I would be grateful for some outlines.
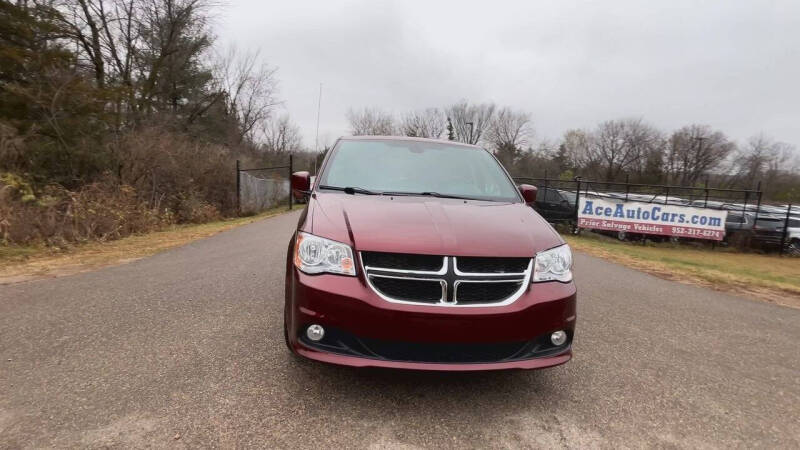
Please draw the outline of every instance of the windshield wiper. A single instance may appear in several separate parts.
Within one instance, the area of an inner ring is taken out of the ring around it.
[[[427,196],[441,198],[461,199],[466,200],[480,200],[480,199],[469,197],[457,195],[445,194],[430,191],[420,192],[405,192],[401,191],[395,192],[386,191],[382,193],[385,195],[408,196]]]
[[[363,188],[357,187],[344,187],[324,185],[320,185],[319,188],[322,189],[342,191],[348,194],[354,195],[355,193],[367,195],[380,195],[383,193],[368,190]]]

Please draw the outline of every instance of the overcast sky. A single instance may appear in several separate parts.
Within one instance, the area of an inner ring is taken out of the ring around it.
[[[348,108],[377,107],[398,115],[411,109],[445,105],[463,99],[475,102],[491,101],[531,112],[537,139],[557,140],[567,128],[591,127],[606,119],[640,117],[666,131],[694,122],[712,125],[740,142],[761,131],[777,139],[800,147],[800,1],[566,1],[377,1],[300,1],[230,0],[216,23],[220,41],[259,51],[264,60],[279,68],[280,95],[286,110],[302,129],[305,144],[313,148],[319,83],[323,83],[320,145],[348,132],[345,114]]]

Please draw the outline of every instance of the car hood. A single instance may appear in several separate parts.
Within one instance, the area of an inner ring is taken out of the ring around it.
[[[423,197],[351,195],[342,193],[317,192],[310,201],[305,223],[300,228],[319,236],[350,244],[357,251],[374,251],[462,256],[532,257],[536,252],[560,245],[563,241],[550,225],[526,204]]]

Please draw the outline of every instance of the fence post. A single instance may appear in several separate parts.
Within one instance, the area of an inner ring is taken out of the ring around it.
[[[548,188],[548,182],[547,173],[547,169],[545,169],[544,174],[544,183],[545,181],[544,188],[544,194],[543,201],[546,201],[548,196],[547,194]]]
[[[626,174],[626,179],[625,184],[626,182],[625,202],[627,202],[629,199],[629,188],[630,190],[629,179],[630,178],[629,174]]]
[[[761,181],[758,181],[757,186],[757,206],[755,214],[754,223],[756,223],[758,219],[759,215],[762,198],[761,185]]]
[[[791,202],[788,204],[786,215],[782,235],[780,246],[779,255],[783,256],[784,252],[785,242],[788,230],[789,220],[791,212],[792,206]]]
[[[293,170],[293,156],[290,152],[289,157],[288,173],[289,187],[288,210],[291,211],[293,206],[293,193],[291,183],[292,176]]]
[[[704,187],[705,185],[705,193],[704,208],[708,207],[707,206],[708,199],[709,195],[708,182],[708,177],[707,179],[706,177]]]
[[[240,195],[240,160],[236,159],[236,189],[237,193],[236,198],[236,209],[237,215],[241,214]]]
[[[750,192],[749,190],[744,192],[745,196],[744,201],[742,212],[743,216],[746,215],[746,209],[749,198],[749,194]],[[755,220],[754,223],[755,225]]]
[[[580,177],[575,177],[576,185],[576,192],[575,215],[575,223],[573,229],[573,234],[578,234],[579,227],[578,226],[578,221],[579,207],[580,197],[581,181]]]

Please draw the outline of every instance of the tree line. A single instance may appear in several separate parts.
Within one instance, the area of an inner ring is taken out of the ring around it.
[[[492,151],[512,174],[518,176],[548,177],[568,179],[578,176],[594,180],[689,186],[701,186],[707,182],[716,187],[744,189],[755,189],[760,181],[766,199],[783,202],[800,200],[800,162],[795,147],[759,133],[743,143],[737,143],[720,130],[704,124],[689,124],[673,131],[664,131],[639,118],[627,118],[604,121],[589,129],[569,129],[556,141],[536,140],[532,117],[528,112],[489,103],[473,103],[461,101],[443,108],[432,107],[405,113],[398,117],[376,108],[349,109],[347,117],[352,135],[399,135],[450,140],[479,145]]]
[[[235,213],[235,159],[262,166],[271,161],[284,164],[288,153],[302,149],[298,129],[287,116],[278,114],[282,105],[277,92],[277,68],[262,62],[257,53],[219,47],[209,24],[218,6],[209,0],[0,0],[0,239],[6,242],[113,237],[136,231],[127,226],[142,217],[140,230],[160,226],[165,223],[202,221]],[[128,205],[126,212],[114,210],[114,205]],[[96,218],[91,211],[107,211]]]

